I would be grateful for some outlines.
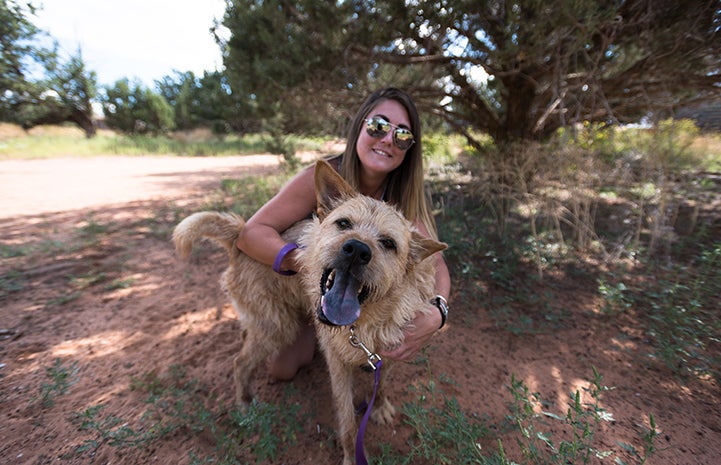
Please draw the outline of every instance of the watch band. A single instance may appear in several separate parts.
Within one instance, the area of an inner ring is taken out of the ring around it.
[[[445,326],[448,316],[449,311],[446,299],[442,295],[437,295],[431,299],[431,303],[437,307],[441,315],[442,321],[439,330]]]

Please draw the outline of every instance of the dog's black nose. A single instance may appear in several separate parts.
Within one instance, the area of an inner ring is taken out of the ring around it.
[[[343,244],[342,253],[352,262],[357,262],[358,264],[365,265],[369,263],[372,257],[371,249],[364,243],[355,239],[351,239]]]

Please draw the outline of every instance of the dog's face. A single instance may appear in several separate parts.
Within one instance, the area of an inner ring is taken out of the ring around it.
[[[337,326],[351,325],[362,316],[362,308],[386,299],[400,298],[394,295],[394,289],[403,289],[409,273],[431,254],[446,248],[445,244],[423,237],[399,211],[385,203],[353,192],[349,185],[326,163],[320,161],[316,166],[316,189],[318,200],[317,217],[305,232],[302,242],[305,249],[301,257],[304,279],[316,282],[312,297],[314,302],[318,302],[317,317],[324,323]]]

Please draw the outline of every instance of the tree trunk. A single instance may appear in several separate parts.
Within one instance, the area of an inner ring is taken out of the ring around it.
[[[92,120],[91,116],[80,110],[75,108],[73,108],[68,118],[68,120],[73,122],[83,129],[85,132],[86,138],[93,138],[96,134],[96,126]]]

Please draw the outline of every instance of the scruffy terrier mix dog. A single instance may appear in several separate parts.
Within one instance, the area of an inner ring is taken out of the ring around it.
[[[343,465],[353,464],[354,440],[358,427],[354,407],[368,397],[373,383],[367,373],[362,377],[361,369],[373,363],[369,355],[399,344],[403,337],[402,330],[418,312],[430,308],[427,303],[434,294],[434,267],[431,255],[446,248],[445,244],[423,237],[399,211],[385,203],[356,193],[327,163],[320,161],[315,167],[315,186],[318,206],[315,218],[298,223],[282,234],[283,238],[299,244],[298,260],[301,268],[296,276],[282,276],[273,272],[269,266],[254,261],[235,247],[235,240],[244,222],[240,217],[229,213],[201,212],[191,215],[178,224],[173,235],[176,250],[186,258],[196,240],[209,237],[225,247],[229,255],[229,266],[221,277],[221,285],[238,313],[244,336],[243,348],[234,360],[236,399],[240,406],[247,406],[252,397],[250,383],[254,370],[275,351],[292,343],[301,327],[312,319],[329,371],[337,416],[339,436],[344,455]],[[384,424],[392,420],[395,410],[383,392],[381,379],[372,416],[376,422]],[[387,360],[383,362],[382,378],[386,377],[391,365]],[[369,351],[359,348],[357,342],[361,342]]]

